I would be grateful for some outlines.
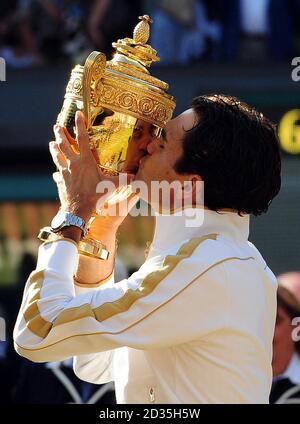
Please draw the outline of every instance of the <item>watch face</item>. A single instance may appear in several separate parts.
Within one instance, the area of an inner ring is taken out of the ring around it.
[[[51,223],[51,227],[54,231],[60,229],[60,228],[63,224],[65,220],[65,214],[63,213],[58,213],[53,219]]]

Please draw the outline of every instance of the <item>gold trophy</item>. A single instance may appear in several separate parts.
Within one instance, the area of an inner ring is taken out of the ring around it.
[[[99,166],[103,172],[113,176],[121,172],[132,172],[127,166],[130,162],[130,155],[134,149],[130,148],[130,144],[134,137],[134,131],[140,120],[150,123],[158,136],[166,124],[171,118],[176,105],[174,98],[167,93],[169,88],[168,84],[150,75],[148,69],[152,63],[159,61],[156,50],[147,44],[150,34],[150,24],[152,20],[147,14],[138,18],[142,21],[135,27],[132,38],[124,38],[112,44],[116,51],[113,56],[112,60],[108,61],[103,53],[94,51],[87,58],[84,66],[78,65],[72,70],[61,111],[58,116],[57,123],[67,128],[70,134],[74,137],[74,124],[76,111],[81,110],[85,115],[87,127],[90,137],[90,145],[95,154]],[[128,187],[117,190],[110,198],[108,202],[117,202],[129,196],[131,192]]]

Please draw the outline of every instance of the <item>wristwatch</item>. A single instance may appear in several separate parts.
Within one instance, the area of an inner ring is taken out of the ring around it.
[[[51,223],[51,230],[55,233],[59,231],[65,227],[74,226],[75,226],[81,229],[84,237],[87,235],[87,227],[85,221],[81,218],[69,212],[58,212],[56,216],[53,219]]]

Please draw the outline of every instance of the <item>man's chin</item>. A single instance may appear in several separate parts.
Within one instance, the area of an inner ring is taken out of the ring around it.
[[[139,169],[139,166],[124,166],[121,168],[121,172],[124,173],[135,175],[136,175]]]

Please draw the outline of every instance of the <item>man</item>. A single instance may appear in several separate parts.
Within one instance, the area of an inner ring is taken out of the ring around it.
[[[289,272],[278,276],[279,285],[277,295],[277,314],[273,344],[273,356],[272,365],[274,378],[270,398],[270,403],[293,403],[300,404],[300,303],[300,272]]]
[[[182,189],[189,183],[191,197],[196,199],[197,183],[205,182],[204,225],[186,226],[192,208],[170,215],[158,215],[153,242],[145,262],[131,277],[113,285],[112,278],[100,285],[112,273],[115,250],[115,234],[123,217],[98,218],[89,234],[104,243],[111,253],[106,262],[80,256],[78,268],[77,246],[83,231],[76,226],[54,225],[57,239],[40,247],[37,267],[27,283],[14,334],[16,351],[34,361],[53,361],[75,356],[75,373],[83,379],[95,383],[115,380],[117,403],[267,403],[272,379],[272,343],[276,311],[276,279],[255,247],[248,240],[250,215],[265,212],[280,188],[280,153],[275,129],[267,119],[246,105],[231,97],[213,95],[196,98],[191,108],[168,123],[160,139],[153,137],[150,126],[145,129],[143,138],[148,153],[141,160],[135,180],[144,182],[149,187],[156,181],[178,182]],[[89,147],[87,133],[82,115],[77,114],[76,122],[80,154],[76,155],[69,147],[67,138],[62,128],[55,126],[56,142],[49,145],[59,172],[56,178],[63,209],[86,221],[90,218],[100,195],[96,193],[96,184],[105,179],[97,167]],[[173,203],[186,190],[180,190],[170,196]]]

